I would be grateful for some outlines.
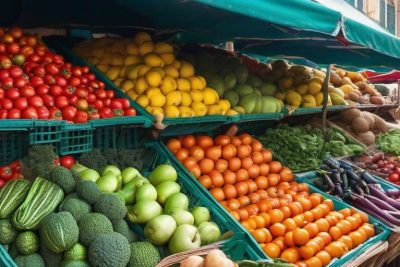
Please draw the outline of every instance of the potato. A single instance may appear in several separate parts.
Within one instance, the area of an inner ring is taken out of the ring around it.
[[[375,142],[375,135],[374,133],[370,131],[367,131],[363,133],[359,133],[358,136],[362,141],[362,142],[368,146],[374,144]]]
[[[361,116],[367,120],[369,125],[369,129],[374,129],[375,125],[375,117],[369,112],[363,111],[361,115],[363,115]]]
[[[362,115],[360,110],[355,108],[350,108],[352,109],[347,109],[343,111],[340,113],[340,117],[341,121],[347,124],[351,124],[354,119]]]
[[[364,118],[360,116],[360,117],[355,118],[352,122],[352,126],[353,130],[357,133],[363,133],[369,131],[369,125],[368,121]]]

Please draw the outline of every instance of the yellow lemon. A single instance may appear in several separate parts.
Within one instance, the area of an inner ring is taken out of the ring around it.
[[[120,67],[119,78],[125,78],[126,74],[127,66],[122,66],[124,67]]]
[[[152,67],[160,67],[164,65],[164,62],[161,58],[161,57],[154,53],[149,53],[144,56],[144,63],[149,66]]]
[[[194,76],[194,68],[192,64],[188,62],[184,61],[182,61],[182,64],[180,68],[180,77],[184,78],[188,78],[192,76]]]
[[[211,105],[216,104],[219,100],[218,92],[217,94],[216,91],[208,87],[204,89],[203,94],[203,101],[205,105]]]
[[[175,106],[166,106],[164,109],[164,113],[166,117],[174,118],[179,117],[179,109]]]
[[[123,65],[124,63],[124,59],[123,57],[119,55],[115,55],[112,59],[112,65],[117,66]]]
[[[143,62],[141,57],[133,55],[128,55],[130,56],[126,56],[124,60],[124,65],[135,65]]]
[[[167,100],[166,105],[168,106],[170,105],[179,106],[181,102],[182,98],[180,91],[177,90],[169,92],[166,96]]]
[[[305,95],[308,91],[308,86],[305,84],[301,84],[303,85],[300,85],[296,87],[296,91],[301,95]]]
[[[147,96],[145,95],[141,95],[137,97],[135,101],[140,105],[143,107],[147,107],[148,106],[150,101],[149,100]]]
[[[173,78],[177,78],[179,77],[179,73],[178,70],[171,65],[166,65],[168,66],[164,66],[164,68],[165,74]]]
[[[107,70],[106,75],[110,80],[114,80],[118,78],[120,69],[119,67],[111,67],[111,68]]]
[[[195,114],[193,110],[189,107],[185,106],[180,106],[182,107],[178,107],[180,113],[180,117],[193,117]]]
[[[140,77],[145,75],[151,68],[150,66],[145,65],[141,65],[141,66],[138,71],[138,76]]]
[[[324,93],[320,92],[315,95],[314,96],[316,101],[316,105],[318,106],[322,105],[323,101],[323,94]]]
[[[129,90],[127,93],[127,95],[133,99],[133,100],[137,100],[136,99],[138,96],[134,90],[132,89],[133,90]]]
[[[317,83],[319,82],[313,81],[308,84],[308,93],[312,95],[314,95],[320,92],[321,90],[321,84]]]
[[[223,109],[223,111],[227,112],[231,107],[230,102],[228,100],[224,99],[220,99],[217,104]]]
[[[207,106],[200,102],[194,102],[191,104],[191,108],[194,112],[196,116],[202,116],[206,115],[207,111]]]
[[[195,77],[190,77],[189,79],[191,86],[190,86],[192,90],[200,90],[204,89],[202,80],[198,78],[200,77],[197,76],[193,76]]]
[[[152,98],[155,94],[162,94],[161,90],[159,88],[153,87],[151,87],[146,91],[146,95],[148,98]]]
[[[146,108],[145,106],[145,110],[150,113],[152,112],[153,108],[151,106],[147,106]]]
[[[174,60],[174,63],[173,61],[172,66],[176,69],[180,69],[180,68],[182,64],[179,60]]]
[[[226,111],[225,115],[230,116],[238,115],[239,114],[236,110],[230,109],[227,111]]]
[[[241,106],[235,106],[234,108],[233,106],[233,110],[237,111],[239,114],[245,114],[246,113],[244,108]]]
[[[164,114],[164,110],[160,107],[151,107],[151,109],[150,109],[151,111],[149,111],[151,114],[155,116],[160,114]]]
[[[184,106],[190,106],[192,102],[192,100],[190,94],[186,92],[182,91],[181,92],[182,99],[181,101],[181,105]]]
[[[155,107],[162,107],[164,106],[166,102],[166,97],[162,94],[158,94],[156,93],[152,95],[150,99],[150,106]]]
[[[179,90],[184,91],[190,91],[191,87],[191,85],[190,81],[184,78],[178,78],[177,81],[177,86]]]
[[[142,93],[145,92],[149,86],[145,78],[143,77],[139,77],[141,78],[137,79],[135,86],[135,90],[138,95],[144,94]]]
[[[125,79],[119,78],[115,79],[113,82],[117,87],[121,87],[121,85],[124,80]]]
[[[129,91],[134,88],[134,84],[135,85],[133,81],[131,80],[124,80],[121,85],[121,89],[125,91],[125,92]]]
[[[166,54],[161,54],[160,56],[163,61],[164,61],[166,65],[172,64],[175,60],[175,55],[171,53],[164,53]]]
[[[158,54],[171,53],[173,53],[173,48],[170,44],[163,42],[160,42],[156,43],[154,48],[154,52]]]
[[[156,67],[151,70],[154,71],[158,72],[161,76],[161,78],[164,78],[165,74],[165,70],[164,72],[163,68],[159,67]]]
[[[98,68],[100,72],[105,73],[106,73],[109,68],[108,65],[100,64],[99,63],[96,67]]]
[[[134,43],[128,43],[126,46],[125,50],[128,55],[136,56],[139,55],[139,51],[138,46]]]
[[[218,105],[211,105],[207,107],[207,114],[210,115],[219,115],[223,113],[222,107]]]
[[[206,79],[202,76],[197,76],[198,80],[199,78],[202,83],[202,88],[205,88],[207,85]]]
[[[143,56],[152,52],[153,52],[154,48],[154,44],[150,41],[149,41],[142,43],[139,47],[139,53],[142,57]]]
[[[128,66],[127,70],[126,71],[126,77],[132,80],[136,80],[137,79],[139,75],[138,74],[139,69],[143,66],[145,65],[131,65],[133,66]]]
[[[146,32],[138,32],[134,37],[134,42],[139,45],[144,44],[142,43],[150,41],[152,40],[150,35]]]
[[[162,78],[159,72],[152,70],[150,71],[148,71],[145,76],[146,78],[147,83],[152,87],[158,87],[161,83]]]
[[[166,94],[177,89],[177,85],[176,81],[172,77],[166,76],[165,76],[161,84],[160,88],[163,93]]]
[[[199,90],[191,90],[189,93],[193,102],[202,102],[203,100],[203,92]]]

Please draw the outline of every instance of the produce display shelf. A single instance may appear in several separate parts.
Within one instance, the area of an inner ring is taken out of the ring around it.
[[[362,254],[365,250],[373,245],[379,241],[386,240],[390,232],[387,227],[374,218],[369,216],[370,221],[374,224],[379,232],[378,234],[366,242],[355,249],[349,252],[339,259],[332,262],[327,266],[332,267],[336,267],[343,266],[347,262],[357,257]],[[163,143],[158,142],[154,145],[159,147],[157,150],[170,160],[172,165],[173,166],[181,171],[185,179],[189,181],[201,191],[212,202],[221,209],[222,209],[225,214],[231,217],[231,216],[213,197],[189,172],[176,158],[168,149]],[[332,196],[326,194],[321,191],[313,186],[309,186],[312,192],[316,192],[322,194],[325,199],[331,199],[334,203],[335,209],[351,208],[351,206],[342,201],[339,200]],[[253,237],[249,233],[248,237],[250,240],[249,245],[264,256],[264,258],[268,258],[264,253]],[[243,228],[239,222],[238,222],[232,218],[235,222],[241,229],[247,233],[247,230]],[[301,181],[302,177],[297,180]]]
[[[241,114],[236,116],[240,116],[239,117],[237,121],[239,123],[243,122],[256,121],[261,121],[278,120],[282,119],[288,115],[288,109],[285,107],[284,107],[281,112],[274,113],[254,114]]]
[[[165,125],[174,127],[166,127],[160,134],[164,136],[171,136],[180,134],[191,133],[198,131],[202,131],[213,130],[225,124],[234,122],[238,120],[239,116],[209,115],[205,116],[198,116],[187,118],[164,118],[162,122]],[[119,97],[127,97],[120,88],[119,88],[93,65],[88,63],[81,58],[73,54],[70,49],[77,40],[77,39],[70,38],[63,36],[52,36],[44,39],[47,45],[64,56],[73,63],[79,65],[87,65],[96,76],[100,80],[104,82],[108,88],[112,88]],[[154,116],[149,113],[133,100],[129,98],[131,104],[137,111],[141,115],[145,117],[151,123],[155,122]]]

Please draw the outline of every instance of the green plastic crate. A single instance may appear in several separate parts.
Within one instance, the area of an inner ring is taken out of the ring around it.
[[[33,122],[32,129],[29,133],[29,143],[32,144],[44,144],[60,142],[62,137],[62,128],[64,123],[63,121],[51,120],[34,120]]]
[[[332,262],[327,266],[331,267],[338,267],[342,266],[346,262],[361,254],[366,249],[377,242],[382,240],[386,240],[390,232],[387,227],[372,217],[370,217],[370,221],[376,226],[376,230],[380,232],[377,235],[370,239],[362,245],[351,251],[336,261]],[[200,191],[208,197],[208,199],[216,205],[222,208],[222,212],[226,213],[230,218],[231,216],[226,210],[221,207],[218,203],[212,196],[188,171],[176,158],[168,149],[163,143],[157,142],[159,152],[162,148],[165,157],[169,158],[173,166],[178,169],[184,174],[186,179],[190,181],[196,187],[200,188]],[[341,209],[346,208],[351,206],[331,196],[326,194],[314,187],[310,186],[311,191],[321,193],[325,198],[330,199],[334,202],[336,209]],[[263,254],[265,258],[269,259],[263,252],[253,237],[249,234],[247,235],[250,240],[249,245],[255,250]],[[240,223],[236,221],[232,218],[238,226],[242,228],[242,231],[246,231],[241,225]]]
[[[295,109],[292,113],[289,114],[289,116],[303,115],[308,114],[313,114],[322,112],[322,107],[314,107],[312,108],[299,108]],[[338,111],[343,110],[348,108],[350,106],[344,105],[334,105],[332,106],[328,106],[327,109],[329,111]]]
[[[13,161],[21,158],[25,154],[28,147],[28,132],[24,131],[0,131],[0,166],[8,165]]]
[[[91,151],[93,147],[93,127],[90,123],[88,124],[72,124],[64,125],[62,133],[62,137],[60,142],[59,142],[57,147],[57,151],[59,155],[64,155],[82,153]]]

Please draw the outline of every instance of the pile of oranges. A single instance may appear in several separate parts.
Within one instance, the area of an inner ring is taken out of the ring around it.
[[[261,143],[247,133],[235,136],[220,135],[214,138],[204,135],[195,136],[191,135],[171,139],[167,142],[167,146],[176,157],[231,215],[247,229],[269,257],[281,259],[301,267],[318,267],[328,265],[332,259],[341,257],[350,250],[363,243],[375,234],[374,226],[369,224],[367,215],[358,211],[347,208],[336,211],[332,200],[325,199],[319,194],[310,192],[307,184],[294,182],[294,175],[290,169],[273,160],[271,151],[263,148]]]

